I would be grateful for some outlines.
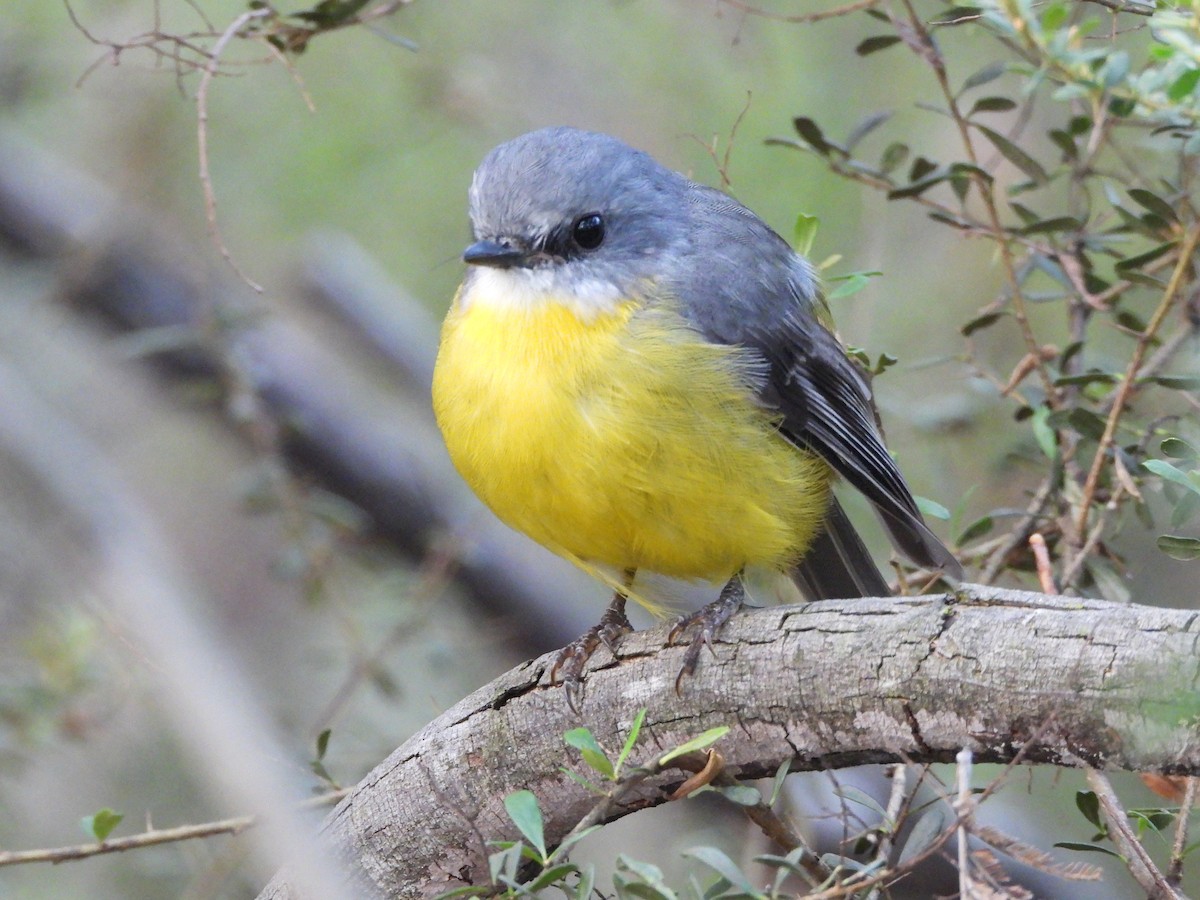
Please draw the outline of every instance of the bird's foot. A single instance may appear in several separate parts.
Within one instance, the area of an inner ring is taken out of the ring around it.
[[[564,647],[559,653],[550,671],[550,684],[558,684],[560,671],[568,705],[573,713],[580,714],[579,704],[583,684],[582,673],[587,662],[598,647],[603,643],[615,656],[617,639],[634,629],[625,614],[625,595],[617,593],[599,623],[591,628],[581,636]]]
[[[695,630],[675,680],[675,691],[679,695],[682,679],[694,673],[702,650],[706,646],[714,653],[712,639],[724,625],[745,603],[745,590],[740,573],[734,575],[722,590],[717,599],[693,613],[680,617],[670,630],[667,640],[668,645],[674,645],[683,634],[690,630]]]

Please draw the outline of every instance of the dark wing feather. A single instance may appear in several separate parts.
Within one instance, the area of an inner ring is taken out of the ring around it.
[[[792,573],[793,579],[808,600],[845,599],[859,597],[882,597],[890,595],[890,590],[861,539],[836,499],[832,499],[821,531]]]
[[[833,335],[818,322],[814,310],[818,290],[809,265],[760,219],[728,196],[706,187],[691,184],[684,204],[693,219],[686,245],[675,248],[678,267],[667,280],[668,291],[688,299],[683,312],[709,340],[748,347],[764,361],[764,374],[758,385],[761,402],[782,414],[782,431],[799,446],[816,452],[871,501],[896,548],[917,564],[941,569],[956,579],[962,576],[961,566],[925,524],[906,483],[887,450],[878,429],[870,388]],[[875,594],[883,582],[850,523],[834,501],[826,531],[801,564],[798,580],[815,588],[843,591],[863,580]],[[840,570],[824,578],[815,574],[823,557],[835,559]],[[869,566],[870,573],[857,577],[855,566]]]
[[[793,441],[822,455],[837,472],[871,501],[897,549],[917,564],[943,570],[956,577],[961,577],[961,566],[925,524],[902,474],[884,445],[876,424],[869,389],[834,337],[814,320],[803,331],[793,325],[771,334],[760,348],[771,362],[771,374],[763,392],[764,400],[784,414],[783,429]]]

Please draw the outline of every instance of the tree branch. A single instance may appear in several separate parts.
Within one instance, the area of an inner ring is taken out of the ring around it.
[[[1200,614],[970,586],[951,596],[846,600],[750,611],[733,618],[680,697],[672,689],[684,648],[664,647],[664,628],[633,634],[621,640],[617,659],[599,650],[587,672],[581,717],[604,747],[618,747],[639,706],[648,708],[642,738],[667,749],[716,724],[736,729],[718,745],[730,773],[743,778],[770,777],[785,760],[796,771],[896,761],[949,762],[965,746],[979,763],[1011,760],[1020,751],[1030,763],[1200,773],[1200,734],[1197,730]],[[323,832],[349,868],[387,897],[427,897],[468,884],[487,883],[487,863],[480,841],[518,838],[502,807],[505,795],[524,787],[541,800],[549,842],[558,842],[592,807],[595,799],[561,773],[561,766],[586,771],[561,734],[577,724],[559,688],[548,684],[549,655],[518,667],[468,697],[413,737],[368,775],[326,821]],[[644,780],[626,806],[608,818],[664,802],[680,776],[663,774]],[[302,897],[285,870],[263,891],[260,900]]]

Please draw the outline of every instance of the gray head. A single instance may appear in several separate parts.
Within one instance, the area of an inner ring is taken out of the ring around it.
[[[529,133],[492,149],[477,169],[470,190],[470,214],[476,242],[463,253],[477,282],[487,280],[529,299],[544,295],[570,299],[576,306],[594,310],[646,293],[652,284],[692,306],[701,294],[711,313],[740,315],[755,298],[745,294],[795,295],[797,278],[811,291],[811,279],[805,264],[757,217],[726,195],[695,183],[612,136],[558,126]]]

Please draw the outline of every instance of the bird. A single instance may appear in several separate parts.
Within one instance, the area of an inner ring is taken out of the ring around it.
[[[462,254],[467,270],[443,323],[434,374],[432,405],[451,460],[467,484],[503,522],[604,580],[615,593],[599,623],[559,652],[549,678],[561,674],[575,708],[587,658],[631,629],[625,601],[644,601],[633,586],[638,571],[723,585],[717,600],[675,623],[668,641],[693,633],[675,684],[695,670],[701,650],[745,601],[744,575],[757,569],[789,574],[808,600],[890,595],[889,587],[830,487],[839,478],[866,495],[895,548],[911,562],[961,579],[961,565],[927,525],[882,436],[868,379],[818,315],[823,304],[814,267],[754,213],[726,193],[693,181],[611,135],[562,126],[538,129],[494,147],[476,168],[468,193],[472,241]]]

